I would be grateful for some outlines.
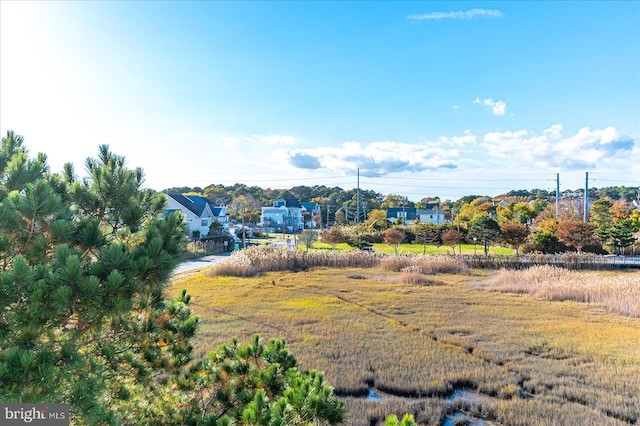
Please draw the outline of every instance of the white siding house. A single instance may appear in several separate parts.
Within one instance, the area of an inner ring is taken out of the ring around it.
[[[222,226],[224,232],[228,232],[229,226],[228,215],[226,211],[226,206],[215,206],[203,197],[197,196],[187,196],[177,193],[169,193],[165,194],[167,201],[165,208],[165,214],[169,214],[175,211],[180,211],[184,215],[186,223],[189,229],[189,235],[193,238],[195,233],[202,237],[206,236],[209,231],[210,225],[215,221],[219,222]]]
[[[420,223],[430,223],[438,225],[445,223],[445,214],[443,210],[436,208],[435,209],[419,210],[417,212],[417,216],[419,217]]]
[[[304,209],[298,200],[286,199],[282,198],[274,201],[273,207],[263,207],[259,225],[266,232],[299,232],[304,229],[303,214]]]

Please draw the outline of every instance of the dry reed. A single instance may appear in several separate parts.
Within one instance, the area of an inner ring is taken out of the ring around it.
[[[450,273],[463,273],[468,271],[468,266],[463,260],[454,256],[425,256],[421,255],[399,256],[392,256],[380,255],[359,251],[350,252],[314,251],[309,252],[295,251],[290,251],[285,248],[270,246],[258,246],[235,252],[228,258],[213,265],[209,272],[209,276],[253,277],[265,272],[286,271],[299,271],[317,267],[350,268],[371,268],[381,266],[384,270],[399,271],[408,268],[423,274]]]
[[[380,266],[383,270],[396,272],[413,271],[418,271],[424,274],[449,273],[464,273],[468,272],[469,268],[466,262],[462,259],[455,256],[433,255],[396,255],[382,258],[380,262]]]
[[[528,269],[516,271],[510,270],[502,270],[485,284],[488,288],[508,292],[530,294],[544,299],[558,301],[570,300],[601,305],[614,312],[630,317],[636,318],[640,317],[640,275],[623,275],[609,276],[588,272],[570,271],[552,266],[535,266]]]

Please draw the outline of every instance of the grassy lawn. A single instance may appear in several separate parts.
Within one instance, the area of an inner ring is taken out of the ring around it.
[[[256,332],[264,338],[285,337],[302,368],[325,371],[327,379],[344,398],[348,409],[347,425],[367,425],[389,414],[413,413],[420,423],[439,424],[454,415],[513,425],[637,424],[640,420],[640,319],[612,314],[597,305],[568,301],[547,301],[527,295],[493,291],[483,284],[493,272],[432,276],[431,286],[398,283],[394,273],[375,269],[338,269],[320,268],[296,273],[288,272],[266,273],[257,278],[208,277],[203,273],[172,282],[168,291],[173,296],[184,288],[193,296],[192,308],[201,318],[201,326],[195,342],[195,356],[200,357],[235,336],[245,342]],[[370,387],[375,389],[384,399],[366,399]],[[610,279],[613,273],[602,273],[601,280]],[[453,400],[455,392],[466,397]]]
[[[400,244],[397,249],[399,254],[453,254],[451,246],[444,246],[412,244]],[[287,239],[295,241],[297,235],[272,233],[263,238],[257,239],[252,239],[252,242],[260,244],[272,243],[286,241]],[[455,254],[464,254],[469,255],[476,254],[480,255],[484,253],[482,244],[476,244],[474,249],[474,244],[462,244],[455,247]],[[494,255],[508,255],[515,254],[515,250],[505,247],[489,246],[489,254]],[[373,250],[377,253],[394,254],[394,246],[378,243],[380,244],[373,244]],[[328,244],[317,241],[313,243],[312,249],[320,250],[332,250],[333,248]],[[354,248],[345,243],[336,245],[336,251],[353,251]],[[307,248],[302,244],[298,244],[298,250],[304,250]]]

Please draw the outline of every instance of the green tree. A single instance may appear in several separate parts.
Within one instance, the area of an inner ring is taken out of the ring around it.
[[[99,158],[86,160],[88,178],[77,180],[70,165],[65,165],[64,176],[49,174],[43,154],[30,160],[20,137],[9,131],[0,148],[0,393],[4,402],[68,403],[73,424],[210,424],[232,414],[246,424],[264,424],[263,418],[273,419],[273,424],[318,423],[334,424],[342,420],[345,410],[319,372],[299,372],[283,341],[275,341],[264,347],[256,341],[235,351],[216,352],[186,371],[193,350],[190,341],[197,329],[198,320],[187,307],[191,299],[184,290],[178,298],[166,300],[162,291],[186,243],[185,231],[180,214],[162,215],[165,196],[142,188],[143,171],[126,169],[124,158],[111,153],[106,145],[99,148]],[[229,379],[220,392],[215,391],[205,408],[197,404],[203,386],[220,383],[220,375]],[[227,388],[240,400],[236,403],[225,398]],[[229,406],[221,416],[212,407]],[[192,374],[193,368],[202,369],[202,374]],[[244,374],[249,380],[237,379]]]
[[[222,234],[224,230],[224,226],[219,221],[215,220],[213,220],[210,226],[208,231],[207,236],[211,236],[218,235]]]
[[[624,249],[634,244],[636,240],[635,233],[636,229],[632,220],[630,219],[623,219],[613,224],[609,229],[608,234],[610,238],[610,243],[616,254],[624,253]]]
[[[610,198],[601,198],[594,202],[589,212],[589,222],[594,226],[596,234],[603,244],[609,243],[610,234],[609,233],[610,228],[614,223],[611,210],[614,204]]]
[[[534,233],[531,240],[531,250],[536,251],[547,254],[556,253],[561,251],[559,238],[551,231],[547,230],[543,230]]]
[[[0,156],[0,391],[5,402],[64,402],[70,404],[72,418],[91,424],[115,423],[140,414],[138,398],[142,394],[151,407],[145,417],[152,420],[167,415],[181,399],[153,377],[159,374],[172,374],[190,360],[191,347],[188,342],[195,331],[198,319],[189,315],[187,295],[168,301],[163,298],[162,290],[186,242],[181,217],[175,214],[161,220],[164,196],[140,188],[143,180],[142,170],[124,168],[124,158],[111,153],[106,146],[100,146],[98,159],[87,159],[88,178],[77,181],[69,164],[63,176],[49,174],[43,154],[31,161],[20,137],[10,132],[2,141]]]
[[[471,223],[469,227],[468,236],[475,239],[483,244],[484,250],[484,254],[487,255],[490,244],[498,239],[500,235],[500,227],[498,223],[487,215],[478,215]]]
[[[191,395],[191,406],[189,423],[199,419],[205,425],[239,424],[248,425],[268,425],[339,424],[344,418],[344,405],[324,382],[323,374],[312,370],[302,372],[297,369],[295,358],[286,347],[284,340],[270,340],[266,346],[261,343],[257,334],[250,344],[240,345],[235,338],[230,345],[223,345],[205,359],[195,364],[178,379],[179,386]]]
[[[426,223],[420,224],[414,226],[415,237],[414,244],[423,244],[423,254],[426,254],[426,245],[431,244],[439,245],[441,242],[440,236],[440,232],[439,228],[435,225],[431,223]]]

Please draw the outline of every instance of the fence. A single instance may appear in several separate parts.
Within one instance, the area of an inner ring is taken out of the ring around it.
[[[503,255],[461,255],[471,268],[490,269],[524,269],[532,266],[545,265],[556,266],[573,270],[612,270],[624,268],[640,268],[640,257],[634,256],[602,256],[586,254],[579,255],[575,254],[548,255],[540,254],[516,256]]]

